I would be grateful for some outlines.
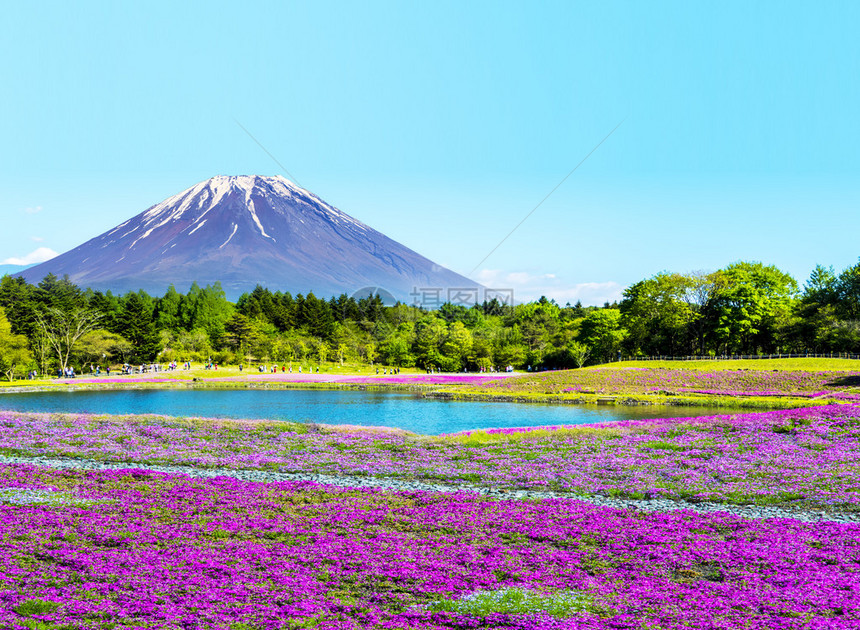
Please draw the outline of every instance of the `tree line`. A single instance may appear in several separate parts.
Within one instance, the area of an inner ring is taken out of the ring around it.
[[[186,294],[171,286],[160,298],[140,291],[120,295],[80,288],[65,278],[49,275],[36,285],[7,275],[0,279],[0,370],[9,379],[31,370],[46,374],[72,366],[79,371],[87,366],[179,361],[210,361],[223,364],[277,363],[284,364],[358,363],[455,371],[502,368],[509,365],[519,369],[569,368],[609,361],[620,355],[703,355],[808,352],[860,352],[860,263],[839,272],[818,265],[801,290],[793,277],[775,267],[756,262],[737,262],[713,273],[661,273],[627,287],[619,302],[599,306],[561,305],[546,299],[511,306],[494,300],[469,306],[448,303],[433,311],[406,304],[386,306],[378,296],[320,298],[312,293],[293,295],[258,286],[231,304],[219,283],[201,287],[194,282]]]

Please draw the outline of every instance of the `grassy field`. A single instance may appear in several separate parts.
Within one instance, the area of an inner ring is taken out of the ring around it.
[[[243,371],[236,365],[219,365],[217,369],[206,369],[203,363],[193,363],[191,370],[178,369],[171,371],[147,372],[147,377],[183,381],[189,381],[195,379],[206,380],[218,378],[270,374],[274,363],[265,364],[266,372],[261,373],[256,365],[252,366],[245,365]],[[321,374],[375,376],[377,367],[357,362],[345,362],[343,366],[336,362],[327,362],[322,364],[306,362],[302,364],[293,362],[293,373],[297,374],[301,364],[303,374],[309,374],[312,369],[315,374],[318,367]],[[88,371],[83,373],[78,373],[76,379],[58,379],[53,376],[44,377],[33,380],[18,378],[12,381],[5,379],[0,380],[0,387],[45,386],[61,382],[65,385],[81,379],[90,379],[95,376]],[[103,379],[122,377],[118,370],[112,370],[109,378],[103,369],[98,378]],[[413,368],[402,368],[401,374],[425,374],[424,370]],[[379,366],[379,375],[382,375],[387,366]],[[281,364],[277,364],[279,374],[282,374]]]
[[[831,358],[784,358],[782,359],[755,359],[721,360],[677,361],[625,361],[593,366],[583,369],[618,368],[653,368],[676,369],[719,370],[777,370],[814,372],[825,371],[860,371],[860,360]]]

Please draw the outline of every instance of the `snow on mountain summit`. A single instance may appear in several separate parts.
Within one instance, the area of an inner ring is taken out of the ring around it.
[[[153,206],[143,213],[144,220],[140,227],[150,228],[139,236],[138,240],[149,236],[152,231],[171,222],[181,219],[185,216],[193,217],[192,225],[200,225],[212,208],[217,206],[228,195],[235,193],[244,196],[245,208],[262,236],[270,239],[256,212],[254,196],[313,199],[321,209],[328,211],[336,220],[347,221],[358,225],[362,224],[329,205],[308,191],[299,187],[282,176],[266,177],[252,175],[250,176],[217,176],[196,185]]]
[[[418,288],[478,288],[477,283],[437,265],[322,200],[282,176],[219,176],[203,181],[156,204],[109,231],[49,261],[20,273],[30,282],[37,282],[48,273],[68,274],[73,282],[96,289],[122,291],[142,288],[156,295],[163,293],[171,282],[181,289],[194,281],[203,284],[220,281],[231,299],[259,284],[274,290],[297,292],[313,291],[318,295],[349,294],[366,286],[382,287],[404,302]]]

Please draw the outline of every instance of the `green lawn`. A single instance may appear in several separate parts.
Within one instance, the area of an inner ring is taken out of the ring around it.
[[[738,360],[654,361],[626,361],[603,364],[583,369],[606,368],[655,368],[678,369],[716,370],[738,370],[742,369],[759,370],[808,371],[814,372],[825,371],[853,371],[860,370],[860,360],[852,359],[824,358],[784,358],[780,359],[742,359]]]

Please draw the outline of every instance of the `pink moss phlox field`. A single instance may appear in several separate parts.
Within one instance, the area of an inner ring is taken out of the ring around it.
[[[831,392],[827,390],[812,392],[788,392],[768,390],[763,391],[755,390],[744,391],[730,390],[714,390],[686,388],[679,388],[678,392],[703,394],[708,395],[735,396],[785,396],[807,398],[814,398],[829,395]]]
[[[478,434],[432,438],[360,429],[331,431],[280,423],[249,421],[185,421],[161,417],[126,417],[0,412],[0,454],[55,455],[125,462],[182,464],[207,467],[401,477],[490,484],[512,488],[547,488],[585,494],[638,497],[660,497],[740,503],[836,506],[855,511],[860,505],[860,406],[832,404],[820,407],[733,415],[620,422],[547,431],[504,431],[508,436],[485,440]]]
[[[272,629],[290,628],[347,629],[540,628],[608,630],[659,628],[839,629],[860,628],[860,525],[812,524],[787,519],[755,521],[724,514],[703,515],[688,511],[658,514],[603,508],[564,498],[534,502],[486,500],[474,494],[387,493],[291,483],[251,483],[225,477],[203,480],[130,469],[118,471],[55,471],[20,465],[0,465],[0,487],[54,488],[102,504],[85,506],[0,506],[0,627],[24,630],[37,620],[49,628]],[[560,619],[541,613],[475,615],[432,611],[427,606],[438,600],[514,586],[541,593],[580,592],[591,604]],[[57,604],[54,611],[25,618],[14,611],[34,599]]]
[[[508,392],[535,391],[550,393],[573,393],[584,392],[621,394],[676,393],[697,393],[714,395],[737,396],[743,395],[817,397],[834,393],[841,389],[860,386],[860,372],[815,372],[748,370],[713,370],[642,368],[593,368],[591,369],[542,373],[512,380],[488,383],[484,388],[488,391],[502,393]]]

